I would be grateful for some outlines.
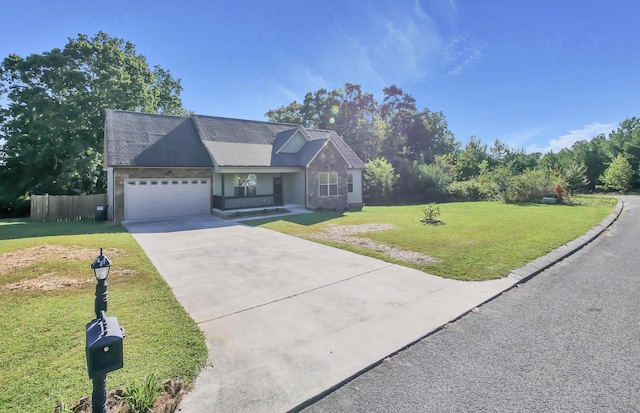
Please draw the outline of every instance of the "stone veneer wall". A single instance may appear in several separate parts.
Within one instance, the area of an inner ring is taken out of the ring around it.
[[[197,178],[210,179],[213,186],[213,168],[114,168],[114,199],[115,205],[112,206],[113,218],[115,222],[121,222],[124,218],[124,181],[127,179],[143,179],[147,178],[151,179],[155,178],[162,179],[191,178]],[[169,177],[169,171],[173,174]]]
[[[308,198],[307,207],[311,209],[316,209],[320,208],[324,209],[341,211],[348,207],[347,194],[347,178],[348,164],[333,144],[327,144],[309,166],[307,184],[307,194]],[[319,196],[319,172],[338,172],[338,196]]]

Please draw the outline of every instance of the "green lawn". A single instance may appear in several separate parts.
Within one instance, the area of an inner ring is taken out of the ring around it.
[[[423,225],[418,221],[423,216],[421,206],[392,206],[366,207],[360,212],[347,213],[323,212],[286,217],[245,221],[246,224],[260,226],[292,235],[324,243],[388,261],[415,268],[425,272],[449,278],[478,281],[500,278],[517,268],[580,236],[599,223],[613,210],[616,200],[607,198],[590,198],[585,204],[572,206],[539,204],[514,205],[495,202],[477,202],[440,204],[442,225]],[[357,235],[390,246],[421,253],[438,259],[437,263],[425,265],[414,264],[390,258],[378,251],[360,248],[349,244],[318,240],[311,235],[326,230],[328,225],[359,225],[372,223],[391,224],[395,228],[383,231]]]
[[[30,223],[25,220],[0,220],[0,306],[2,313],[0,320],[0,366],[0,411],[33,412],[52,412],[56,402],[63,401],[68,407],[81,397],[91,394],[91,382],[87,375],[85,356],[85,325],[94,318],[95,281],[90,265],[102,246],[114,265],[108,278],[109,298],[108,315],[115,316],[126,331],[124,346],[125,365],[123,369],[109,374],[108,389],[129,384],[154,372],[161,377],[193,380],[206,360],[207,354],[203,333],[176,300],[170,289],[130,234],[122,226],[90,221],[63,223]],[[53,290],[43,291],[39,287],[53,285]]]

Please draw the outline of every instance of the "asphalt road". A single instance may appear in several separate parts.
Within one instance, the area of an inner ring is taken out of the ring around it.
[[[625,206],[620,218],[598,238],[578,252],[527,282],[512,289],[459,320],[373,368],[304,410],[305,413],[328,412],[634,412],[640,411],[640,197],[623,197]],[[549,224],[549,230],[562,230],[562,222]]]

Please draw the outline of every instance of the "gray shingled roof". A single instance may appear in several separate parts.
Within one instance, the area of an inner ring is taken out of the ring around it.
[[[167,167],[213,167],[212,162],[208,153],[205,149],[190,118],[171,116],[147,114],[135,112],[105,110],[105,141],[108,166]]]
[[[307,130],[300,125],[265,122],[196,115],[189,118],[121,111],[107,110],[105,118],[105,141],[109,166],[166,167],[213,166],[212,159],[218,167],[238,166],[297,167],[306,166],[321,149],[329,138],[348,161],[354,168],[365,168],[364,164],[335,131],[321,130]],[[277,152],[297,130],[300,130],[308,141],[297,154]]]
[[[343,155],[352,168],[359,169],[365,169],[365,164],[334,130],[306,129],[312,140],[330,138],[337,148]]]

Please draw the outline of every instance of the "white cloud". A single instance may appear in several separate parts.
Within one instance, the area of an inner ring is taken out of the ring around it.
[[[378,29],[379,35],[360,40],[366,45],[366,53],[372,67],[383,77],[389,78],[394,77],[400,80],[418,78],[424,76],[426,64],[430,57],[435,55],[442,47],[443,41],[436,22],[423,12],[414,14],[408,13],[395,13],[391,15],[380,15],[373,17],[373,23]]]
[[[483,57],[483,46],[458,34],[454,27],[458,9],[454,0],[439,0],[424,4],[417,0],[383,2],[379,1],[363,2],[356,6],[361,16],[357,24],[332,26],[326,31],[322,47],[315,51],[314,58],[306,61],[306,66],[299,64],[299,56],[286,55],[281,58],[286,75],[277,82],[286,81],[286,88],[293,93],[300,90],[302,94],[322,88],[332,89],[342,87],[346,82],[360,84],[366,91],[379,91],[384,87],[394,84],[399,86],[431,77],[439,77],[447,73],[451,75],[459,74],[478,62]]]
[[[461,73],[466,69],[474,65],[482,58],[483,54],[484,46],[467,41],[466,38],[458,37],[451,40],[444,51],[443,55],[443,59],[447,66],[452,67],[447,73],[447,75],[456,75]]]
[[[529,146],[526,151],[529,153],[537,152],[546,153],[550,151],[558,152],[560,150],[564,148],[569,148],[576,142],[582,140],[590,140],[597,135],[611,132],[616,127],[616,123],[599,123],[595,122],[585,126],[584,128],[577,130],[571,130],[566,134],[554,139],[549,140],[547,146],[541,146],[534,144]]]

